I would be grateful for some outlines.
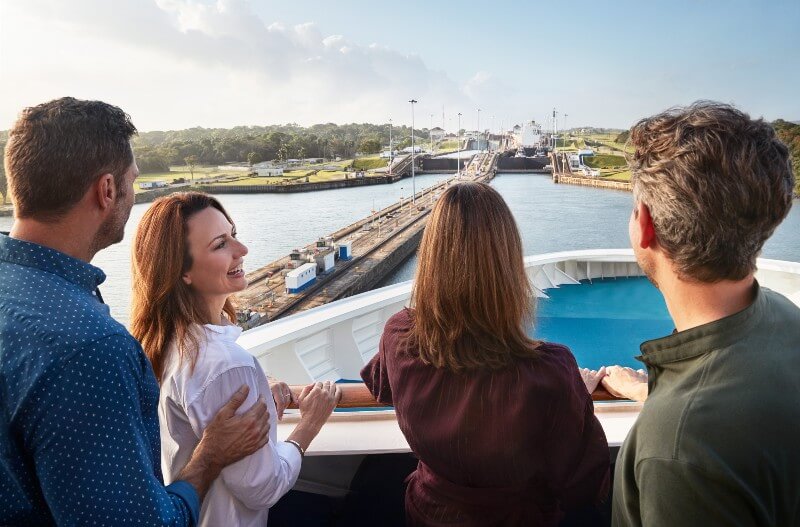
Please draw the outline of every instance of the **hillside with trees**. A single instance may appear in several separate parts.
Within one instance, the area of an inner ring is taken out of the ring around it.
[[[304,127],[293,124],[265,126],[236,127],[231,129],[192,128],[184,130],[143,132],[133,139],[134,150],[141,173],[164,172],[171,166],[184,166],[217,165],[232,162],[248,163],[253,164],[261,161],[313,157],[336,158],[352,158],[357,153],[373,154],[389,143],[389,125],[361,124],[354,123],[341,125],[328,123]],[[790,147],[796,181],[795,192],[800,194],[800,124],[778,119],[773,124],[779,138]],[[395,126],[392,131],[395,148],[403,148],[410,145],[410,126]],[[4,168],[0,163],[0,203],[7,201],[7,186]],[[428,129],[417,129],[415,135],[421,143],[428,139]],[[4,152],[8,131],[0,131],[0,152]],[[627,139],[627,131],[616,137],[618,143],[624,143]]]
[[[389,142],[389,125],[359,124],[354,123],[342,125],[327,123],[303,128],[294,124],[265,126],[237,127],[230,129],[217,129],[195,128],[185,130],[144,132],[135,138],[133,144],[140,172],[164,172],[170,166],[187,164],[187,159],[192,159],[197,165],[217,165],[233,162],[245,162],[252,163],[270,160],[284,161],[288,159],[313,157],[332,158],[352,158],[357,153],[376,154]],[[401,148],[410,145],[410,127],[396,125],[392,130],[394,148]],[[428,129],[417,129],[414,135],[424,142],[428,137]]]
[[[795,178],[795,193],[800,195],[800,124],[793,123],[779,119],[772,123],[778,136],[789,148],[791,153],[792,159],[793,170]]]

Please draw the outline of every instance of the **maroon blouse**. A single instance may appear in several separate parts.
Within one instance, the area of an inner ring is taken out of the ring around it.
[[[409,525],[445,526],[455,524],[465,526],[511,525],[542,526],[556,525],[565,511],[600,503],[608,494],[610,454],[604,432],[594,414],[592,401],[581,379],[575,359],[567,347],[550,343],[543,344],[541,358],[517,361],[510,367],[497,371],[481,371],[459,374],[424,364],[416,357],[398,351],[400,342],[412,323],[410,310],[403,310],[387,321],[377,354],[361,371],[362,378],[378,401],[394,405],[400,427],[419,462],[417,470],[409,477],[406,495],[406,512]]]

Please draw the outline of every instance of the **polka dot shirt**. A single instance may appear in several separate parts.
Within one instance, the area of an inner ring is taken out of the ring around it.
[[[183,480],[164,487],[160,467],[160,441],[158,415],[159,388],[150,365],[137,341],[111,317],[96,288],[106,277],[100,269],[51,249],[0,234],[0,525],[195,525],[200,503],[194,488]]]

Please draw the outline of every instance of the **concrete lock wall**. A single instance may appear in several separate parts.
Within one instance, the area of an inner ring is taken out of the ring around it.
[[[505,157],[499,157],[497,169],[501,172],[508,171],[532,171],[539,170],[543,171],[546,164],[549,163],[549,158]]]

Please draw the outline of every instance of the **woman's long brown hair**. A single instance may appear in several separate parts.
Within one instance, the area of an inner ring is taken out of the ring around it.
[[[482,183],[462,183],[449,187],[437,201],[425,231],[418,253],[418,263],[412,295],[413,323],[406,337],[406,350],[417,355],[423,362],[454,371],[482,369],[499,369],[510,365],[515,357],[530,358],[538,356],[539,342],[528,337],[525,329],[533,314],[533,295],[524,267],[521,240],[514,218],[502,197],[491,187]]]
[[[193,369],[196,361],[201,333],[191,329],[194,324],[203,324],[207,316],[191,289],[182,279],[182,275],[191,268],[192,263],[187,240],[188,232],[187,221],[195,214],[209,207],[215,207],[233,224],[229,215],[215,198],[199,192],[174,193],[157,199],[145,213],[138,227],[132,249],[132,279],[133,285],[131,333],[141,344],[152,365],[156,378],[161,382],[167,352],[171,343],[175,340],[181,361],[188,360]],[[235,321],[235,310],[229,298],[223,308],[224,314],[231,322]]]

